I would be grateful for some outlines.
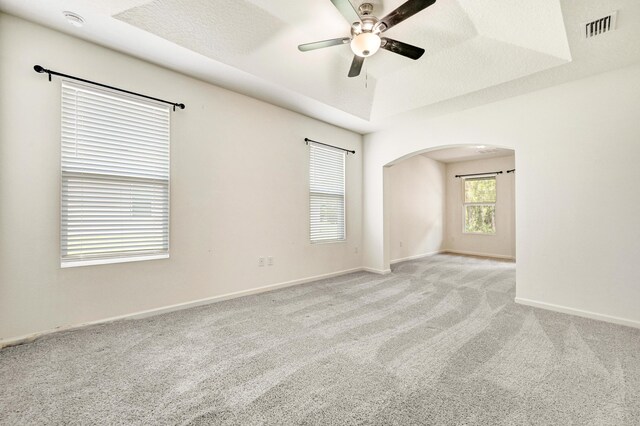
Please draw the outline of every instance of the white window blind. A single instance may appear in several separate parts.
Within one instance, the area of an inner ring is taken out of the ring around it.
[[[61,263],[62,267],[169,257],[169,165],[170,113],[167,107],[101,89],[63,81],[62,86],[62,138],[61,161],[62,183],[61,206]]]
[[[345,152],[309,142],[310,151],[310,242],[323,242],[340,241],[345,239]]]

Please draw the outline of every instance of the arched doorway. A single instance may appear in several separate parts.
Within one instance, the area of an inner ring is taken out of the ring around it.
[[[384,192],[385,256],[391,265],[444,252],[467,255],[507,259],[515,259],[515,153],[512,149],[496,146],[462,144],[431,148],[409,154],[384,165]]]

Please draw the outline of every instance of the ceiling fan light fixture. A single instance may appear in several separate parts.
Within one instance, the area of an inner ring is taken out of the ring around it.
[[[365,32],[354,36],[350,44],[352,50],[355,55],[362,57],[367,57],[372,55],[376,53],[379,49],[381,45],[381,38],[376,34],[369,32]]]
[[[413,60],[419,59],[426,51],[422,48],[385,37],[380,37],[382,33],[435,3],[437,0],[404,0],[404,3],[380,19],[373,15],[373,3],[361,3],[357,11],[352,2],[354,0],[330,0],[335,7],[351,26],[351,36],[302,44],[297,47],[303,52],[349,43],[354,56],[347,77],[356,77],[360,75],[365,58],[374,55],[380,48]]]

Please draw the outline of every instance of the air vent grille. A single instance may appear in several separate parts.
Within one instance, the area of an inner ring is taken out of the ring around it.
[[[617,12],[613,12],[613,13],[586,23],[584,26],[584,34],[586,39],[588,39],[607,32],[613,31],[615,28]]]

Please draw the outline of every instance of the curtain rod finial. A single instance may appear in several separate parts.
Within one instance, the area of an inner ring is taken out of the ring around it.
[[[44,68],[43,67],[39,65],[36,65],[33,67],[36,72],[41,73],[45,72]]]

